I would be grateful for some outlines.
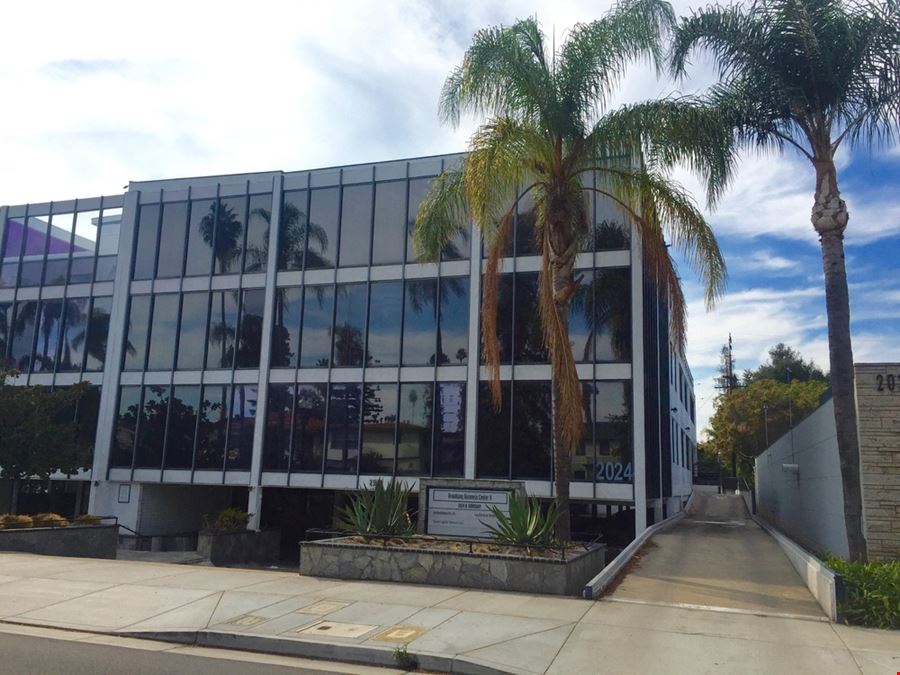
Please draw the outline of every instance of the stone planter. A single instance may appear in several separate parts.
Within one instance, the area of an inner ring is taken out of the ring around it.
[[[0,529],[0,551],[24,552],[45,555],[115,559],[118,539],[118,524],[86,526],[72,525],[66,527],[28,528]]]
[[[588,550],[571,553],[565,561],[516,555],[484,554],[370,545],[356,542],[349,537],[300,543],[300,575],[347,579],[361,579],[509,591],[534,592],[561,595],[580,595],[584,585],[605,566],[605,546],[597,545]]]
[[[280,549],[280,533],[276,531],[243,531],[230,533],[199,533],[197,540],[197,553],[210,560],[213,565],[222,566],[251,563],[256,564],[274,563],[278,560]]]

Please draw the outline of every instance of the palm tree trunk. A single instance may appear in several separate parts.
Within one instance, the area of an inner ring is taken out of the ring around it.
[[[850,559],[863,562],[867,557],[867,547],[863,528],[860,471],[860,456],[855,403],[854,377],[850,325],[849,297],[843,246],[843,233],[848,221],[847,205],[840,197],[837,181],[837,175],[833,160],[829,158],[815,161],[817,185],[811,219],[821,241],[825,282],[831,380],[844,502],[844,516]]]

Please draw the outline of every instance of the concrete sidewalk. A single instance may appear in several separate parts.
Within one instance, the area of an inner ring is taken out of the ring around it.
[[[441,672],[482,673],[625,673],[648,672],[685,673],[894,673],[900,670],[900,633],[836,626],[820,620],[787,618],[536,595],[480,592],[463,589],[321,579],[280,572],[50,557],[0,553],[0,621],[99,633],[137,636],[196,644],[397,667],[394,650],[404,644],[423,669]]]

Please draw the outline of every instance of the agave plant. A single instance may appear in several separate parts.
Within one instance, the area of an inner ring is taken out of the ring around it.
[[[411,535],[415,530],[406,507],[411,490],[405,483],[392,481],[386,484],[379,478],[372,488],[364,488],[351,497],[349,504],[340,509],[338,527],[341,531],[370,535]]]
[[[545,513],[536,499],[520,497],[514,492],[510,497],[508,515],[495,506],[490,509],[497,521],[496,525],[481,522],[491,533],[497,543],[504,544],[532,546],[548,546],[554,543],[554,531],[559,515],[555,503],[551,503]]]

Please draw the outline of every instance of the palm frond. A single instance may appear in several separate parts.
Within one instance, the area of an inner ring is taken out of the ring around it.
[[[425,262],[439,260],[441,252],[454,235],[467,222],[469,212],[466,191],[466,163],[460,168],[444,172],[433,181],[430,191],[420,205],[413,228],[413,245],[418,259]]]
[[[492,401],[495,410],[500,411],[502,404],[502,390],[500,380],[500,348],[497,327],[497,313],[499,301],[499,288],[501,259],[512,230],[515,208],[515,203],[501,218],[495,237],[489,248],[483,281],[481,319],[483,352],[485,364],[488,370]]]

